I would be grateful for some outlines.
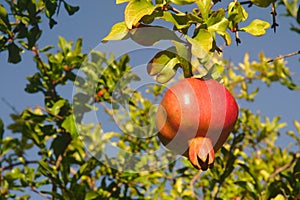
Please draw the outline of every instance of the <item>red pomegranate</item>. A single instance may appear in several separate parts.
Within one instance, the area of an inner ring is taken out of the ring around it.
[[[188,158],[195,168],[205,170],[213,167],[214,159],[214,153],[220,149],[227,139],[234,126],[238,116],[238,106],[234,98],[224,86],[218,82],[212,79],[208,79],[186,78],[171,86],[166,92],[159,106],[156,117],[156,124],[159,131],[158,137],[163,144],[169,149]]]

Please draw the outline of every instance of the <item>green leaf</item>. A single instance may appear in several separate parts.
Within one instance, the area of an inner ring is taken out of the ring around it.
[[[182,29],[188,27],[189,27],[189,23],[188,22],[189,20],[185,14],[176,14],[168,12],[163,12],[163,16],[161,17],[160,18],[164,20],[172,23],[173,24],[174,24],[177,29]]]
[[[75,123],[75,119],[73,115],[69,115],[69,117],[68,115],[64,121],[63,120],[62,126],[65,130],[71,134],[72,138],[76,138],[78,135],[77,128]]]
[[[76,54],[80,54],[82,50],[82,38],[79,38],[76,42],[74,49],[74,53]]]
[[[174,44],[176,48],[176,54],[177,58],[179,61],[184,73],[184,75],[188,76],[191,74],[189,74],[191,70],[192,67],[191,62],[191,52],[190,52],[188,47],[183,44],[183,43],[175,41],[172,41]]]
[[[125,21],[126,25],[129,29],[132,29],[132,27],[136,26],[140,20],[143,16],[153,14],[151,13],[155,10],[155,6],[153,6],[151,2],[144,0],[133,0],[129,2],[129,3],[126,7],[124,13],[125,17]]]
[[[162,84],[167,82],[174,77],[178,68],[179,60],[176,58],[172,58],[157,75],[156,78],[157,82],[162,83]]]
[[[219,10],[215,12],[211,15],[207,21],[208,30],[210,31],[225,32],[227,28],[229,23],[228,19],[225,18],[225,10],[223,9],[219,9]]]
[[[215,80],[217,80],[221,78],[223,73],[225,69],[225,67],[216,63],[208,70],[208,72],[206,76],[211,78]]]
[[[0,17],[7,25],[9,23],[8,16],[8,14],[6,10],[2,4],[0,4]]]
[[[98,192],[94,191],[88,191],[85,196],[85,199],[83,200],[92,200],[97,199],[101,196],[100,195]]]
[[[229,33],[227,32],[226,31],[229,25],[229,22],[227,18],[225,18],[225,10],[223,9],[219,9],[219,10],[215,12],[211,15],[207,21],[208,31],[211,32],[215,32],[221,36],[225,41],[227,46],[231,44],[231,38]]]
[[[246,26],[239,29],[242,31],[244,31],[255,36],[261,36],[265,34],[266,33],[265,29],[267,29],[271,26],[270,25],[268,22],[258,19],[253,20],[248,26]]]
[[[68,4],[64,1],[62,2],[64,2],[64,6],[67,11],[69,15],[72,15],[79,10],[79,6],[72,6]]]
[[[269,6],[273,1],[274,3],[274,0],[251,0],[251,2],[255,5],[259,7],[264,7],[264,8]]]
[[[50,45],[44,47],[40,49],[39,48],[39,52],[45,52],[49,51],[49,50],[54,48],[54,46]]]
[[[60,112],[62,107],[66,104],[66,100],[57,100],[59,101],[55,102],[51,109],[49,109],[54,116],[57,116]]]
[[[57,4],[56,1],[48,0],[50,1],[45,1],[45,13],[48,18],[51,19],[51,18],[55,13],[57,8]]]
[[[196,0],[196,4],[198,5],[200,12],[204,20],[206,20],[208,17],[210,11],[211,1],[212,0]]]
[[[54,19],[50,18],[49,22],[49,26],[51,29],[55,26],[54,25],[58,24],[57,23]]]
[[[126,2],[130,2],[132,0],[116,0],[116,4],[121,4]]]
[[[188,42],[191,43],[192,47],[191,46],[192,52],[192,54],[199,58],[202,58],[207,55],[207,54],[212,48],[213,38],[212,34],[208,31],[204,29],[200,29],[197,34],[196,37],[193,38],[187,37]]]
[[[160,52],[155,55],[148,64],[147,67],[147,71],[150,76],[152,76],[156,75],[161,72],[167,63],[171,61],[170,60],[176,57],[176,51],[175,47],[171,47],[166,50]]]
[[[8,57],[8,61],[9,63],[13,63],[15,64],[21,61],[21,54],[20,56],[21,49],[14,43],[10,43],[7,48],[8,48],[9,55]]]
[[[244,8],[245,7],[241,6],[239,2],[231,2],[228,6],[228,19],[229,21],[233,21],[234,23],[238,23],[244,21],[248,18],[248,14]]]
[[[272,199],[274,200],[285,200],[286,199],[282,194],[278,194],[275,198]]]
[[[37,41],[40,37],[42,33],[42,31],[36,26],[31,29],[30,30],[27,36],[28,42],[28,48],[30,49],[35,45]]]
[[[102,39],[102,42],[105,42],[111,40],[120,40],[128,38],[128,33],[129,31],[127,27],[125,22],[121,22],[114,24],[110,31],[108,35]]]
[[[5,32],[3,33],[8,33],[11,28],[11,26],[9,22],[8,15],[7,11],[6,10],[3,6],[3,5],[0,4],[0,31]]]
[[[56,158],[60,157],[58,156],[64,153],[64,152],[71,140],[70,136],[66,134],[61,134],[63,135],[58,135],[53,141],[51,145],[51,149],[52,148],[54,153],[56,157]]]
[[[130,30],[130,34],[132,39],[139,44],[145,46],[151,46],[157,43],[162,40],[168,40],[181,41],[177,36],[174,31],[172,31],[164,27],[158,26],[153,26],[143,25],[138,28]]]
[[[195,3],[195,0],[170,0],[170,2],[178,5],[182,5],[191,4]]]

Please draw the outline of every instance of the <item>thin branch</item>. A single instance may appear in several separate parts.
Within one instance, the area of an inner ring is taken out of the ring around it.
[[[16,114],[20,113],[16,110],[15,106],[14,106],[8,101],[3,97],[1,99],[14,113]]]
[[[239,32],[237,31],[235,31],[235,35],[237,47],[241,42],[241,39],[239,37]]]
[[[292,167],[294,162],[295,162],[297,158],[296,155],[293,155],[293,159],[288,163],[278,168],[269,176],[269,180],[274,178],[280,173],[283,171]]]
[[[271,27],[272,28],[273,28],[275,34],[276,32],[276,27],[280,25],[276,23],[276,16],[277,14],[275,6],[275,2],[272,2],[272,11],[271,11],[273,23]]]
[[[37,190],[36,190],[34,186],[31,187],[31,191],[32,191],[36,193],[46,199],[51,200],[51,197],[50,197],[44,193]]]
[[[59,115],[54,115],[50,110],[43,108],[45,107],[39,106],[34,106],[37,108],[45,112],[51,116],[52,116],[59,120],[63,120],[65,118]]]
[[[294,56],[300,54],[300,50],[295,52],[294,52],[284,55],[280,55],[274,58],[267,61],[267,63],[274,62],[276,60],[277,60],[289,57]]]
[[[3,171],[11,169],[14,167],[21,165],[36,164],[38,164],[38,161],[36,160],[31,161],[19,162],[3,167],[4,168],[0,168],[0,171]]]

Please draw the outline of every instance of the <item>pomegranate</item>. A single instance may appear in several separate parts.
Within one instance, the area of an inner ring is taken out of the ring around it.
[[[159,131],[158,136],[163,145],[175,152],[188,158],[194,167],[205,171],[206,170],[213,167],[214,161],[214,153],[220,149],[227,139],[234,126],[238,116],[238,106],[234,98],[224,86],[218,82],[212,79],[207,79],[187,78],[176,83],[167,90],[158,108],[156,118],[156,125]]]

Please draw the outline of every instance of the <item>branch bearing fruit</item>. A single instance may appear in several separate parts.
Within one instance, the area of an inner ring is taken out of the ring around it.
[[[167,90],[163,98],[157,111],[156,120],[156,124],[159,131],[158,136],[163,145],[175,152],[188,158],[194,167],[198,169],[205,170],[213,167],[214,159],[214,153],[220,149],[227,139],[238,117],[238,106],[234,98],[224,86],[218,82],[212,79],[207,79],[187,78],[176,83]]]

